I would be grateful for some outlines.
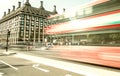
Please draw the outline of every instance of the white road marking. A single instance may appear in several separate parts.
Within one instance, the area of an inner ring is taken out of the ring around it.
[[[64,76],[71,76],[73,75],[67,74]]]
[[[49,70],[41,68],[39,68],[39,64],[35,64],[31,67],[33,67],[44,72],[51,72]]]
[[[15,67],[1,60],[0,61],[1,62],[6,65],[16,70],[17,70],[19,69]]]
[[[4,73],[0,72],[0,76],[3,76]]]

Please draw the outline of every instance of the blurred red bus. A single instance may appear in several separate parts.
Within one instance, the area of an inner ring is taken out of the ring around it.
[[[74,10],[67,12],[63,14],[54,16],[49,18],[48,24],[45,28],[45,34],[46,34],[45,38],[46,40],[54,45],[51,49],[59,52],[59,57],[75,60],[80,61],[97,64],[114,67],[120,68],[120,0],[99,0],[99,1],[88,4],[85,6],[81,8],[77,8]]]

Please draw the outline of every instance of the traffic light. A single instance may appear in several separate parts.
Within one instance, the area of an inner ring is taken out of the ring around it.
[[[8,44],[10,35],[10,31],[8,29],[7,31],[7,35],[6,46],[6,53],[8,50]]]
[[[9,38],[10,36],[10,31],[8,29],[8,33],[7,34]]]

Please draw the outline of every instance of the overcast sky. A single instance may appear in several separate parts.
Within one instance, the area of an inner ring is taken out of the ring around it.
[[[91,0],[29,0],[30,4],[34,7],[35,7],[39,8],[40,6],[40,1],[43,1],[44,2],[43,5],[45,9],[49,11],[53,11],[53,7],[55,4],[58,12],[58,13],[64,10],[62,9],[65,8],[67,10],[68,9],[76,6],[79,5],[86,3],[90,1],[93,1]],[[13,7],[11,6],[16,5],[14,6],[18,7],[18,3],[19,1],[23,3],[22,4],[26,2],[26,0],[2,0],[0,3],[0,20],[3,15],[5,10],[7,13],[8,11],[8,9],[12,9]]]

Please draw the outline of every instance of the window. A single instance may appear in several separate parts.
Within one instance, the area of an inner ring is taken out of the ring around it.
[[[26,31],[26,35],[24,36],[28,37],[29,35],[29,31]]]
[[[22,25],[21,23],[20,27],[24,27],[23,23]],[[17,24],[16,23],[16,25],[17,25]]]
[[[28,37],[28,34],[26,34],[26,37]]]
[[[21,27],[22,32],[24,29],[24,27]]]
[[[41,21],[40,26],[43,26],[43,22],[42,23]]]
[[[38,22],[36,22],[36,26],[39,26]]]
[[[77,14],[80,15],[84,15],[84,10],[83,9],[79,9],[81,10],[77,11]]]
[[[40,28],[36,27],[36,31],[40,30],[38,29]]]
[[[28,20],[26,20],[26,25],[28,25],[29,27],[30,21]]]
[[[25,32],[21,31],[21,36],[24,36],[24,33]]]
[[[24,20],[21,20],[20,23],[22,25],[24,25]]]
[[[34,31],[34,27],[31,27],[31,31]]]
[[[34,26],[34,22],[33,20],[31,25]]]
[[[38,21],[38,17],[36,17],[36,21]]]
[[[21,20],[24,20],[24,15],[19,16],[21,17]]]
[[[41,32],[43,32],[42,28],[40,31]]]
[[[85,8],[85,14],[91,14],[93,12],[92,7],[89,7]]]
[[[40,18],[40,22],[43,22],[43,20],[44,19]]]
[[[29,19],[30,19],[30,16],[28,14],[26,18]]]
[[[32,16],[32,20],[34,20],[34,16]]]
[[[26,26],[26,30],[29,30],[29,28],[30,27]]]

